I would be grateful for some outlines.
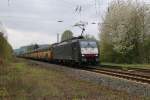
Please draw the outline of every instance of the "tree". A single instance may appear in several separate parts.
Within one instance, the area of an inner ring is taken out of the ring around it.
[[[91,40],[96,40],[96,38],[92,35],[87,34],[83,37],[86,39]]]
[[[9,61],[11,59],[13,51],[12,52],[12,47],[11,46],[8,42],[7,39],[4,38],[3,33],[0,32],[0,60],[7,61]]]
[[[63,41],[69,39],[73,37],[73,35],[72,31],[69,30],[65,30],[67,31],[64,31],[61,37],[61,41]]]
[[[27,51],[31,51],[35,50],[39,48],[39,45],[37,44],[32,44],[29,46],[27,46]]]
[[[143,59],[148,58],[149,58],[150,54],[144,51],[146,51],[149,44],[150,43],[147,43],[150,38],[147,37],[149,37],[149,33],[150,31],[148,27],[149,27],[150,21],[147,19],[150,19],[150,9],[145,4],[140,2],[128,1],[124,0],[124,1],[117,0],[113,2],[112,3],[109,8],[103,21],[105,22],[101,25],[100,33],[101,32],[100,36],[101,44],[101,58],[105,61],[115,62],[122,63],[146,63],[150,62],[150,61],[146,60]]]

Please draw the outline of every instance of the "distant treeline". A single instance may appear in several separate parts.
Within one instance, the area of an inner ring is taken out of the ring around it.
[[[150,63],[150,5],[144,4],[144,2],[136,0],[116,0],[112,2],[108,8],[108,10],[106,13],[105,17],[103,18],[103,22],[100,27],[100,43],[101,61],[104,62],[123,63]]]
[[[4,34],[0,32],[0,63],[5,62],[7,62],[11,59],[13,50],[12,49],[11,45],[9,44],[7,40],[4,36]]]

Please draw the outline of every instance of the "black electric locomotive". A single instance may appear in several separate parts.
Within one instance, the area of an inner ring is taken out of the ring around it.
[[[99,52],[97,42],[94,40],[89,40],[85,39],[81,36],[79,37],[74,38],[67,40],[63,41],[59,43],[53,44],[52,47],[53,55],[53,59],[57,62],[67,63],[80,64],[98,64],[99,62]]]

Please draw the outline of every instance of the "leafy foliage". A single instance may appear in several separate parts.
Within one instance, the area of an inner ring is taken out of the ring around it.
[[[69,39],[73,37],[73,33],[69,30],[65,30],[67,31],[64,31],[61,37],[61,41],[63,41]]]
[[[3,33],[0,33],[0,60],[10,61],[8,60],[10,60],[12,56],[12,51],[13,53],[12,48],[6,39],[4,38]]]
[[[87,34],[83,37],[86,39],[92,40],[96,40],[96,38],[92,35]]]
[[[103,61],[107,62],[126,63],[150,63],[150,58],[149,60],[150,55],[149,50],[150,44],[149,46],[150,35],[150,31],[149,27],[150,23],[150,9],[145,4],[140,2],[129,1],[123,0],[125,1],[118,1],[119,0],[112,2],[112,3],[109,8],[104,19],[104,22],[101,27],[103,27],[99,30],[101,31],[100,38],[101,42],[101,57]]]
[[[32,44],[29,46],[27,46],[27,51],[30,51],[35,50],[39,48],[39,45],[37,44]]]

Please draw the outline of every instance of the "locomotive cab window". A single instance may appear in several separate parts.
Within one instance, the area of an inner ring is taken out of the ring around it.
[[[81,54],[85,55],[86,54],[94,54],[98,55],[98,50],[97,43],[94,41],[82,41],[80,42]]]
[[[97,48],[97,45],[95,41],[81,41],[80,44],[81,48]]]

